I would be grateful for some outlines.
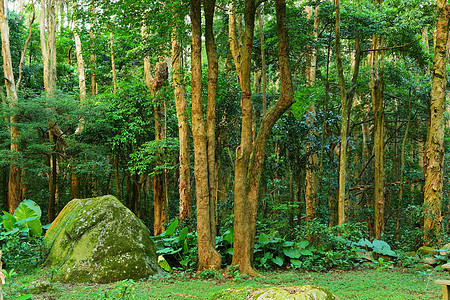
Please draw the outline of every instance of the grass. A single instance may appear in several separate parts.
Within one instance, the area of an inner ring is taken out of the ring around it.
[[[367,299],[412,300],[441,299],[442,294],[440,285],[433,284],[437,278],[445,279],[450,277],[442,271],[417,272],[396,268],[394,269],[367,269],[351,271],[332,271],[321,273],[309,273],[293,271],[263,272],[260,276],[253,278],[242,277],[236,273],[223,274],[218,272],[210,271],[198,274],[183,272],[178,272],[163,278],[135,282],[127,280],[111,284],[69,284],[53,283],[50,290],[44,293],[35,294],[32,299],[90,299],[207,299],[215,292],[222,289],[249,286],[257,287],[284,286],[311,284],[322,286],[327,288],[343,299]],[[49,271],[38,271],[31,275],[23,275],[14,277],[3,287],[7,294],[6,299],[14,299],[19,295],[27,293],[26,289],[36,280],[48,276]]]

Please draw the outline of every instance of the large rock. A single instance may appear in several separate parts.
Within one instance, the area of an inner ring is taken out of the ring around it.
[[[235,289],[228,289],[217,292],[209,299],[211,300],[239,300],[250,299],[255,300],[259,299],[288,300],[339,300],[339,298],[331,292],[325,288],[312,285],[305,285],[303,286],[281,287],[276,287],[257,289],[250,287],[246,287]]]
[[[53,222],[46,234],[44,240],[49,249],[49,253],[46,263],[50,266],[56,267],[58,271],[54,279],[64,282],[72,282],[81,283],[88,282],[107,283],[127,279],[134,279],[147,278],[152,275],[161,273],[157,260],[156,249],[150,237],[151,235],[147,227],[128,209],[113,196],[104,196],[88,199],[74,199],[68,203]]]

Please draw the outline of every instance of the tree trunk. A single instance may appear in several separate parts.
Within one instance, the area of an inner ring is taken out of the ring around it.
[[[217,49],[214,37],[213,26],[216,0],[212,0],[210,1],[204,1],[205,27],[205,42],[208,66],[207,98],[206,117],[206,133],[207,143],[208,175],[209,195],[210,201],[209,205],[210,215],[210,229],[211,235],[210,239],[211,247],[215,249],[215,236],[217,235],[216,220],[217,197],[216,188],[216,184],[217,180],[215,166],[216,168],[216,146],[215,123],[216,115],[215,113],[216,107],[218,72],[218,66]],[[213,251],[214,260],[221,260],[219,252]],[[201,269],[199,265],[199,270]]]
[[[53,94],[56,87],[56,25],[56,0],[41,0],[40,25],[40,38],[43,62],[43,75],[44,87],[47,95]],[[50,153],[49,189],[49,198],[48,221],[52,222],[56,213],[56,197],[58,192],[57,181],[57,174],[58,170],[57,163],[57,151],[62,146],[57,143],[64,144],[62,138],[62,132],[58,125],[51,121],[49,121],[49,141],[54,144],[52,153]]]
[[[166,82],[168,77],[167,64],[163,61],[156,63],[154,77],[152,77],[149,56],[144,59],[145,80],[153,98],[154,107],[155,129],[155,140],[160,141],[164,140],[165,133],[164,132],[163,120],[162,118],[164,114],[160,100],[157,94]],[[166,214],[164,192],[164,174],[160,171],[154,173],[154,180],[153,184],[154,192],[154,235],[159,235],[165,230],[163,225],[166,219]]]
[[[340,31],[340,0],[336,0],[336,37],[335,41],[336,45],[336,60],[339,82],[341,98],[342,116],[342,122],[340,132],[341,138],[339,154],[339,179],[338,202],[338,225],[341,225],[347,222],[347,195],[346,191],[347,173],[347,143],[352,103],[359,72],[361,53],[359,42],[359,37],[355,37],[355,46],[356,50],[355,61],[355,65],[352,78],[352,88],[347,92],[343,70],[341,54]]]
[[[253,145],[252,142],[251,123],[252,113],[252,107],[250,85],[250,65],[253,35],[255,16],[255,1],[247,0],[245,10],[245,20],[244,49],[241,64],[242,68],[241,85],[242,94],[241,99],[242,108],[241,143],[236,150],[236,155],[234,209],[234,247],[232,265],[237,266],[242,274],[256,274],[253,264],[253,250],[256,231],[256,224],[257,206],[265,155],[265,146],[275,123],[294,102],[291,75],[289,67],[288,44],[288,37],[285,23],[286,11],[286,4],[284,0],[276,0],[277,29],[279,42],[279,58],[281,85],[281,93],[280,97],[274,106],[270,108],[263,118],[261,126]]]
[[[84,61],[82,53],[82,47],[80,37],[78,33],[78,23],[76,19],[74,21],[74,34],[75,48],[77,60],[78,76],[79,85],[80,101],[80,106],[84,106],[86,99],[86,91],[85,72]],[[70,193],[72,199],[76,198],[80,198],[80,181],[78,176],[74,172],[74,166],[72,166],[70,178]],[[81,133],[84,129],[84,119],[80,119],[78,126],[75,133]],[[76,2],[74,2],[74,10],[77,10]]]
[[[261,66],[262,88],[262,112],[263,116],[264,116],[267,110],[267,103],[266,97],[267,91],[267,75],[265,57],[264,40],[264,29],[263,31],[264,21],[262,13],[263,9],[263,8],[262,5],[258,11],[258,16],[260,31],[261,54]]]
[[[371,76],[370,85],[374,118],[374,172],[374,220],[375,238],[380,239],[384,231],[385,224],[384,215],[385,200],[384,191],[384,167],[383,163],[384,145],[384,116],[383,93],[383,78],[382,67],[383,53],[376,50],[382,46],[381,37],[378,35],[374,35],[372,39],[372,47],[375,51],[371,53],[370,58]],[[379,6],[382,1],[378,1]]]
[[[191,218],[191,199],[190,166],[189,132],[189,127],[186,94],[186,90],[183,81],[183,76],[181,62],[181,48],[178,40],[174,37],[172,37],[172,69],[175,101],[178,121],[179,143],[180,150],[179,157],[180,166],[179,171],[179,195],[180,199],[179,210],[179,220],[181,224],[186,217]]]
[[[221,265],[221,255],[214,249],[215,237],[213,231],[215,220],[212,216],[213,203],[209,182],[210,178],[209,171],[215,167],[208,164],[214,160],[214,156],[210,158],[208,156],[216,150],[209,148],[210,134],[211,134],[210,122],[214,122],[210,110],[216,104],[209,101],[215,101],[215,92],[217,77],[217,61],[214,61],[215,44],[211,45],[214,41],[212,35],[212,23],[214,12],[215,1],[205,3],[205,17],[207,21],[206,26],[208,60],[209,64],[208,71],[208,76],[212,76],[212,82],[208,84],[207,122],[206,126],[203,118],[201,74],[201,1],[197,0],[191,0],[191,7],[190,14],[191,18],[192,38],[191,64],[192,76],[191,86],[192,92],[192,128],[195,158],[194,162],[196,186],[198,247],[199,264],[198,269],[200,271],[207,269],[219,269]]]
[[[439,233],[442,222],[441,205],[443,197],[442,191],[443,187],[444,175],[443,171],[444,167],[444,133],[445,129],[444,110],[446,83],[446,48],[448,36],[448,27],[447,0],[437,0],[437,14],[438,18],[436,26],[436,40],[434,52],[433,71],[433,79],[432,88],[430,96],[430,120],[425,148],[425,176],[424,199],[424,244],[429,244],[437,241],[437,237]]]
[[[347,99],[347,94],[345,80],[343,70],[341,54],[340,35],[340,0],[336,0],[336,36],[335,40],[336,46],[336,61],[339,80],[342,112],[341,111],[342,121],[340,133],[341,138],[339,156],[339,181],[338,204],[338,224],[341,225],[347,222],[346,201],[346,188],[347,166],[347,135],[349,124],[349,120],[347,117],[350,113],[350,109]]]
[[[307,224],[315,218],[316,214],[316,193],[318,186],[318,176],[317,172],[318,166],[318,156],[314,148],[313,138],[310,138],[307,144],[307,151],[311,153],[308,158],[308,165],[306,169],[305,183],[306,183],[305,191],[306,211],[306,222]],[[307,85],[314,86],[316,79],[316,67],[317,56],[315,47],[310,47],[310,52],[308,56],[309,63],[306,71]],[[316,120],[316,115],[315,106],[313,102],[306,111],[306,123],[310,128],[309,135],[314,136],[315,134],[314,128]],[[317,6],[314,11],[314,40],[316,41],[318,37],[319,18],[318,17],[319,7]],[[312,17],[312,7],[309,8],[308,18]]]
[[[9,27],[7,13],[7,9],[5,1],[1,1],[0,14],[0,30],[2,46],[3,67],[8,106],[11,108],[11,114],[9,118],[10,126],[10,137],[11,141],[10,148],[12,154],[11,158],[8,185],[8,205],[9,211],[12,215],[22,199],[21,194],[21,169],[19,165],[19,146],[18,142],[19,136],[19,130],[16,124],[17,123],[16,108],[18,103],[18,99],[11,58],[9,35]]]
[[[109,35],[110,45],[110,53],[111,57],[112,73],[113,89],[113,93],[116,93],[117,89],[117,81],[116,68],[114,56],[114,36],[112,30]]]

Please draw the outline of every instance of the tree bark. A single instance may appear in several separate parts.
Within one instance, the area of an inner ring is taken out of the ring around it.
[[[341,225],[347,222],[347,194],[346,190],[347,174],[347,143],[352,103],[357,82],[359,72],[361,53],[359,42],[359,37],[355,37],[355,46],[356,50],[355,61],[355,65],[352,78],[352,86],[348,92],[347,90],[343,70],[341,53],[340,30],[340,0],[336,0],[336,36],[335,40],[336,50],[336,61],[339,80],[342,112],[341,110],[342,122],[340,132],[341,138],[339,154],[339,179],[338,202],[338,225]]]
[[[289,66],[288,45],[288,36],[285,22],[286,14],[286,4],[284,0],[276,0],[276,6],[277,28],[279,44],[279,60],[281,84],[281,94],[275,105],[268,110],[262,121],[260,129],[253,145],[251,128],[252,120],[252,107],[250,85],[250,65],[256,6],[254,1],[246,0],[245,15],[244,49],[241,63],[242,69],[241,86],[242,94],[241,98],[242,114],[241,143],[236,150],[235,187],[234,206],[234,247],[232,265],[237,266],[241,273],[253,275],[257,273],[253,265],[253,250],[256,231],[256,224],[257,206],[265,155],[265,146],[275,123],[294,102],[291,75]]]
[[[217,197],[216,188],[217,179],[216,178],[216,140],[215,129],[217,88],[218,74],[218,65],[217,48],[214,37],[213,26],[216,0],[208,0],[203,2],[204,3],[205,25],[205,42],[208,66],[207,98],[206,117],[206,130],[207,146],[208,168],[208,179],[210,203],[209,202],[210,218],[210,227],[211,235],[210,242],[212,248],[215,248],[215,236],[217,235],[216,220]],[[216,261],[218,260],[217,256],[221,257],[218,252],[212,251]]]
[[[306,222],[307,224],[315,218],[316,214],[316,193],[318,185],[318,176],[317,172],[318,166],[318,156],[314,149],[314,143],[312,142],[313,138],[311,137],[307,143],[307,151],[311,153],[308,158],[308,165],[306,169],[305,183],[306,183],[305,191],[306,213]],[[316,67],[317,56],[315,47],[309,47],[310,52],[308,56],[309,63],[306,72],[307,84],[310,86],[314,86],[316,79]],[[306,123],[310,128],[309,135],[314,137],[315,133],[314,127],[316,120],[315,104],[313,102],[306,111]],[[314,10],[314,40],[317,40],[318,36],[318,31],[319,20],[318,16],[319,8],[318,5]],[[309,7],[308,12],[308,18],[312,18],[312,7]]]
[[[342,112],[341,111],[342,121],[340,133],[341,138],[339,156],[339,181],[338,204],[338,224],[341,225],[346,223],[347,212],[346,211],[346,188],[347,166],[347,135],[349,124],[349,120],[346,116],[350,114],[350,108],[347,99],[347,94],[345,80],[343,70],[341,54],[340,33],[340,0],[336,0],[336,36],[335,40],[336,46],[336,61],[339,80]]]
[[[174,35],[172,38],[172,74],[173,80],[175,101],[178,121],[179,143],[180,150],[179,157],[179,161],[180,165],[179,170],[179,195],[180,199],[179,210],[179,221],[181,224],[186,217],[191,218],[191,199],[190,166],[189,132],[190,131],[189,127],[186,94],[186,90],[183,81],[181,61],[181,49],[179,42]]]
[[[211,216],[211,209],[212,201],[210,193],[209,178],[209,169],[208,132],[208,124],[206,126],[203,118],[202,87],[201,81],[202,77],[201,60],[201,0],[191,0],[191,17],[192,39],[191,63],[192,77],[191,85],[192,93],[192,133],[194,141],[194,149],[195,157],[194,161],[197,207],[197,224],[198,246],[198,270],[201,271],[207,269],[219,269],[221,264],[222,259],[219,253],[214,249],[214,237],[211,224],[215,221]],[[212,30],[211,23],[214,10],[214,3],[207,3],[210,5],[205,7],[205,12],[208,20],[207,31]],[[212,100],[212,95],[208,95],[208,101]],[[207,111],[210,106],[214,104],[207,103]],[[208,86],[208,94],[210,91],[211,86]],[[207,123],[209,116],[207,112]],[[207,50],[211,51],[211,47]]]
[[[11,108],[11,114],[9,118],[10,126],[10,133],[11,145],[10,143],[11,157],[8,185],[8,205],[9,211],[12,215],[22,199],[21,194],[21,171],[19,159],[19,130],[17,126],[17,119],[16,110],[18,103],[18,98],[12,65],[9,36],[9,28],[6,4],[4,0],[1,1],[0,14],[0,30],[2,46],[3,67],[8,106]]]
[[[153,98],[153,110],[155,121],[155,140],[160,141],[164,140],[165,136],[162,118],[164,114],[160,100],[157,94],[161,89],[167,80],[168,78],[167,64],[163,61],[157,62],[155,68],[155,75],[152,77],[149,57],[147,56],[144,60],[145,80]],[[164,174],[160,171],[154,173],[153,189],[154,187],[154,236],[161,234],[165,230],[163,226],[166,218],[166,214],[164,192]]]
[[[86,99],[86,82],[84,58],[83,58],[81,41],[78,32],[78,22],[75,18],[74,23],[74,35],[75,47],[77,62],[78,74],[80,101],[80,106],[84,106]],[[72,199],[76,198],[80,198],[80,179],[74,171],[74,166],[72,166],[70,178],[70,193]],[[84,129],[84,119],[80,119],[78,126],[75,133],[81,133]],[[75,1],[74,3],[74,10],[77,9]]]
[[[262,5],[258,11],[258,16],[260,31],[261,54],[261,66],[262,88],[262,109],[263,113],[262,113],[264,116],[267,110],[267,99],[266,101],[267,95],[266,97],[267,91],[267,75],[265,58],[264,39],[264,21],[262,13],[263,9]]]
[[[385,224],[384,215],[385,200],[384,191],[384,161],[383,157],[384,151],[384,115],[383,92],[384,85],[383,78],[382,67],[383,53],[380,51],[373,51],[370,55],[371,78],[369,86],[370,85],[374,118],[374,173],[374,220],[375,238],[380,239],[384,231]],[[381,37],[378,35],[373,35],[372,42],[372,49],[378,49],[382,47]],[[380,5],[382,0],[377,0],[378,5]]]
[[[424,198],[424,244],[430,244],[437,241],[438,236],[442,222],[441,208],[443,196],[442,192],[444,177],[444,133],[445,129],[444,110],[446,83],[446,49],[448,37],[448,29],[449,25],[447,0],[437,0],[437,7],[436,42],[435,44],[433,67],[433,77],[432,88],[430,96],[430,120],[425,148],[425,175]]]

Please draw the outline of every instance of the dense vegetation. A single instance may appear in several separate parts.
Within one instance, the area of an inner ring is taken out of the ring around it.
[[[153,231],[160,254],[164,254],[172,268],[204,271],[209,266],[237,266],[242,273],[254,275],[254,270],[289,268],[311,271],[358,268],[364,261],[360,251],[377,252],[373,264],[385,264],[386,255],[408,267],[418,262],[405,254],[425,244],[439,248],[450,241],[448,190],[443,157],[448,137],[433,124],[439,116],[446,131],[449,125],[437,101],[436,86],[446,86],[445,63],[447,37],[439,36],[441,3],[413,0],[319,2],[279,1],[205,1],[203,7],[199,1],[80,1],[71,3],[48,0],[40,5],[15,1],[2,24],[2,106],[0,122],[0,199],[4,212],[1,240],[6,269],[18,268],[19,258],[29,262],[22,269],[38,267],[45,255],[36,226],[51,223],[59,211],[73,198],[84,198],[113,193]],[[9,25],[10,63],[6,54],[5,25]],[[437,67],[442,55],[444,60],[443,75]],[[445,83],[434,83],[438,76]]]

